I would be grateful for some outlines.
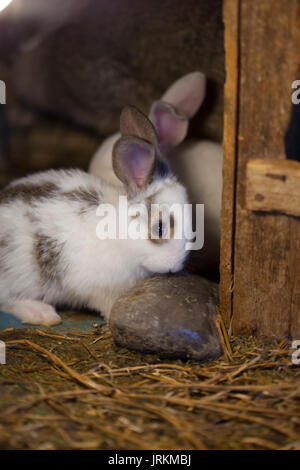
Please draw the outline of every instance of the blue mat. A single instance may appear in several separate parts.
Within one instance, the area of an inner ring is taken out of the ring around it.
[[[104,322],[103,317],[96,313],[70,312],[58,312],[62,318],[62,322],[55,326],[50,328],[56,331],[67,332],[75,331],[90,332],[95,330],[95,325],[99,325]],[[13,316],[9,314],[0,313],[0,331],[9,328],[44,328],[43,326],[39,326],[29,325],[21,322]]]

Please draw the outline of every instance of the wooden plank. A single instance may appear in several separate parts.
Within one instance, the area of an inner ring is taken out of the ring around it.
[[[299,20],[299,5],[297,0],[290,0],[287,8],[285,3],[280,0],[254,0],[245,0],[241,2],[240,24],[240,77],[239,108],[237,188],[236,205],[236,225],[234,251],[233,333],[256,334],[262,336],[288,337],[292,335],[300,338],[300,226],[299,219],[284,215],[259,214],[247,210],[245,206],[245,173],[247,161],[255,157],[270,158],[276,156],[284,159],[283,136],[287,125],[291,104],[291,82],[296,79],[299,56],[300,29]]]
[[[246,194],[245,201],[247,209],[254,211],[279,212],[296,216],[300,216],[300,163],[295,161],[272,158],[273,159],[252,159],[247,163],[246,172]]]
[[[236,140],[238,92],[238,44],[239,0],[225,0],[223,4],[223,19],[225,26],[225,61],[226,77],[224,93],[224,120],[223,143],[223,186],[222,203],[221,226],[220,278],[220,300],[221,310],[224,317],[227,328],[229,328],[232,312],[233,255],[234,213],[235,181],[236,151]]]

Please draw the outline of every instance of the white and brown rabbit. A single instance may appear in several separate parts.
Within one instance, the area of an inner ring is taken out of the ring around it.
[[[190,260],[190,266],[197,271],[216,269],[219,263],[220,233],[220,221],[222,186],[222,145],[216,142],[205,140],[189,140],[183,143],[187,133],[190,119],[194,116],[202,104],[205,96],[206,82],[205,75],[197,71],[185,75],[172,84],[160,99],[152,104],[149,114],[150,119],[156,129],[160,145],[167,158],[170,168],[187,189],[190,201],[194,204],[204,204],[205,208],[204,248],[199,251],[193,251]],[[117,179],[112,167],[112,149],[115,142],[119,137],[119,132],[106,139],[99,148],[91,160],[89,167],[89,172],[115,184],[123,184]]]
[[[152,203],[171,205],[175,203],[182,205],[188,202],[185,188],[177,180],[170,171],[160,152],[155,130],[150,121],[134,107],[128,106],[122,111],[120,123],[121,135],[113,147],[113,168],[116,175],[124,184],[114,185],[92,175],[76,170],[51,170],[35,174],[12,182],[0,194],[0,310],[12,314],[24,322],[34,324],[53,325],[61,321],[55,310],[56,305],[66,305],[72,307],[86,307],[100,311],[108,319],[113,302],[125,291],[142,279],[154,273],[176,272],[181,269],[187,255],[186,239],[169,236],[173,227],[164,227],[161,219],[152,220],[150,228],[144,211],[130,212],[130,208],[140,203],[149,208]],[[155,235],[144,239],[118,238],[99,239],[96,232],[100,219],[96,212],[101,204],[110,204],[115,209],[118,220],[125,217],[128,223],[134,219],[148,232]],[[129,211],[120,214],[119,196],[127,196]],[[191,220],[188,216],[184,218],[184,224],[190,226]],[[178,221],[174,213],[173,230]]]

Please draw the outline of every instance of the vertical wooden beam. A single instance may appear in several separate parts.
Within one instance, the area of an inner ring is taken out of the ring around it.
[[[233,262],[233,243],[234,231],[235,181],[237,150],[237,130],[238,108],[238,83],[239,75],[238,58],[239,36],[239,6],[240,0],[225,0],[223,4],[223,19],[225,26],[225,63],[226,77],[224,93],[224,125],[223,150],[224,154],[223,161],[223,185],[222,204],[221,227],[220,280],[220,297],[221,309],[226,321],[227,327],[229,327],[232,313]]]
[[[234,276],[232,314],[233,333],[254,334],[262,336],[289,337],[300,338],[300,219],[292,216],[251,212],[245,208],[245,168],[248,160],[256,157],[265,158],[273,157],[284,158],[283,136],[286,128],[291,107],[291,82],[296,79],[296,72],[300,58],[299,52],[300,36],[299,4],[298,0],[289,0],[288,5],[280,0],[242,0],[240,7],[240,30],[239,34],[240,68],[238,118],[238,154],[236,180],[236,195],[234,245]]]

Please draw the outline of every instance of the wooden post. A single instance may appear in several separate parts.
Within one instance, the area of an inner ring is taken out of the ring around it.
[[[300,25],[299,4],[298,0],[290,0],[287,4],[281,0],[225,0],[224,5],[226,71],[224,131],[223,203],[221,225],[222,236],[221,247],[221,277],[220,290],[221,308],[234,334],[254,334],[267,337],[289,337],[300,338],[300,227],[299,208],[295,209],[296,194],[288,200],[288,193],[282,179],[266,176],[269,186],[255,199],[253,184],[257,187],[259,170],[252,159],[272,159],[272,172],[279,175],[284,170],[290,179],[297,165],[293,162],[281,162],[284,157],[283,139],[291,108],[292,82],[297,79],[296,74],[299,64]],[[274,200],[274,194],[279,191],[286,192],[284,201]],[[296,184],[297,174],[291,187]]]
[[[238,116],[238,76],[239,70],[238,65],[239,23],[239,1],[225,0],[223,5],[223,19],[225,26],[225,58],[226,78],[224,92],[224,127],[223,150],[224,154],[223,161],[223,184],[222,205],[221,228],[220,269],[220,301],[227,325],[229,327],[232,315],[233,260],[234,218],[235,190],[236,152],[237,118]]]

